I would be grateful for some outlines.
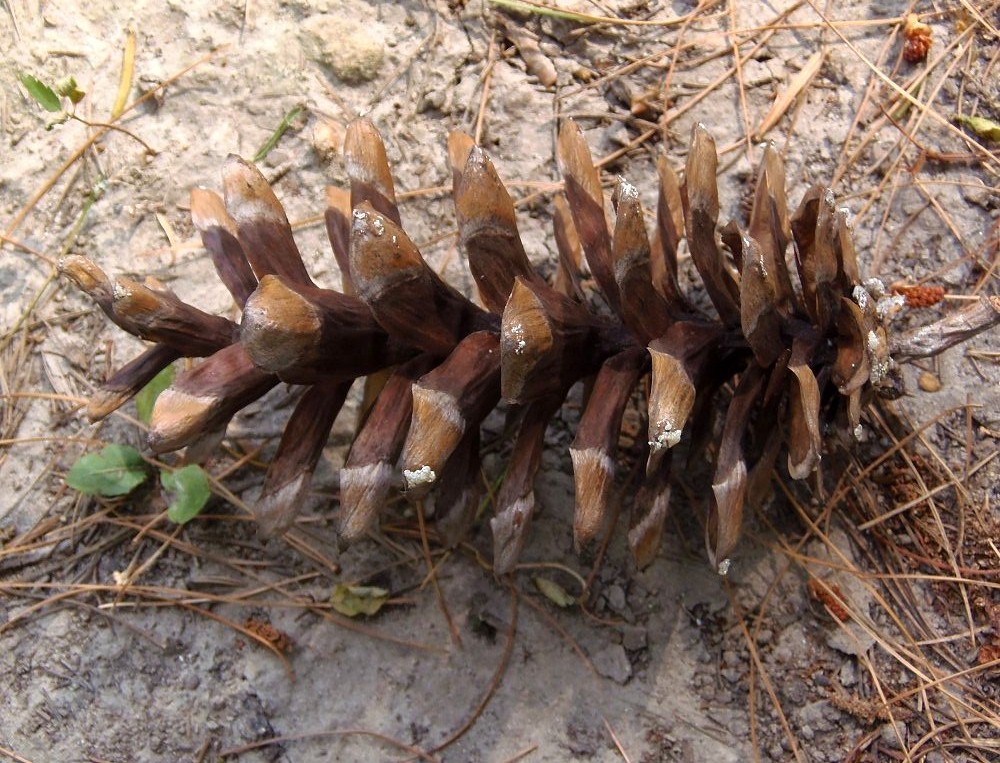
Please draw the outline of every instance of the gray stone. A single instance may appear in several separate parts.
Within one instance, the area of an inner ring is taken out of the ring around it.
[[[852,660],[847,660],[842,666],[839,672],[839,678],[840,684],[844,687],[849,687],[853,686],[857,683],[858,677],[857,664]]]
[[[625,611],[626,607],[626,597],[623,588],[616,584],[609,587],[606,593],[609,608],[616,613],[621,613]]]
[[[360,19],[324,14],[309,17],[302,25],[302,42],[307,56],[328,68],[336,78],[348,84],[358,84],[370,81],[377,77],[384,58],[384,40],[377,22],[365,23]]]
[[[611,644],[596,653],[592,658],[593,665],[599,674],[620,684],[625,684],[632,675],[632,668],[624,647],[619,644]]]
[[[622,628],[622,644],[625,649],[631,651],[636,651],[646,648],[647,644],[647,632],[645,628],[640,626],[633,626],[629,625]]]

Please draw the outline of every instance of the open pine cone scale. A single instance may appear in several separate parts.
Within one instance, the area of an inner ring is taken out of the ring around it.
[[[326,227],[342,276],[342,292],[314,285],[302,261],[283,208],[257,168],[231,156],[223,171],[224,199],[205,189],[191,192],[192,217],[221,279],[243,312],[240,326],[186,304],[157,282],[112,281],[91,261],[75,255],[62,261],[63,272],[94,298],[113,323],[154,345],[111,377],[94,396],[87,412],[94,421],[111,413],[178,357],[205,357],[156,399],[148,443],[157,453],[189,446],[189,456],[206,457],[234,414],[280,382],[309,385],[291,415],[253,510],[264,533],[281,533],[293,523],[332,427],[355,378],[366,377],[365,414],[340,475],[338,530],[346,542],[371,532],[393,489],[428,503],[444,542],[456,543],[472,524],[482,500],[479,425],[501,400],[508,402],[513,446],[504,480],[493,502],[494,568],[502,574],[515,568],[535,509],[533,482],[540,465],[546,427],[574,383],[586,379],[589,392],[571,450],[576,488],[574,542],[580,552],[593,548],[611,531],[621,420],[637,386],[648,387],[647,465],[635,496],[627,542],[640,566],[655,558],[670,501],[672,452],[683,437],[692,439],[691,455],[702,453],[707,439],[718,435],[705,538],[712,565],[724,574],[739,537],[743,508],[766,496],[774,465],[784,445],[789,476],[802,480],[818,466],[827,426],[838,421],[859,437],[861,409],[876,391],[895,392],[897,371],[889,349],[905,360],[936,352],[1000,322],[995,297],[941,321],[944,329],[891,340],[888,320],[902,305],[876,280],[861,280],[846,209],[837,208],[830,190],[813,187],[789,215],[783,164],[773,145],[764,149],[747,227],[732,222],[720,230],[716,145],[703,125],[695,126],[682,182],[661,156],[655,226],[650,237],[636,187],[619,178],[611,199],[616,218],[610,226],[599,174],[578,126],[565,122],[557,142],[566,195],[556,197],[554,221],[559,264],[551,286],[531,265],[519,235],[513,202],[486,153],[460,132],[448,141],[460,240],[483,308],[445,282],[429,267],[402,227],[385,149],[375,126],[361,119],[348,128],[344,150],[351,191],[327,189]],[[683,239],[710,302],[702,311],[679,287],[678,250]],[[729,382],[733,387],[719,435],[709,423]]]

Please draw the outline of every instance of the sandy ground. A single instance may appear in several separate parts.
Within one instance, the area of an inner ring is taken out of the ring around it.
[[[0,12],[2,294],[4,426],[0,448],[0,676],[0,757],[34,761],[200,761],[279,737],[228,759],[282,761],[403,759],[408,744],[429,752],[466,730],[435,757],[449,761],[530,761],[985,760],[998,743],[995,687],[977,666],[997,594],[975,583],[1000,561],[981,549],[996,526],[1000,392],[996,333],[925,366],[942,389],[915,393],[893,408],[903,433],[934,419],[918,446],[928,487],[945,486],[914,510],[939,519],[946,543],[973,583],[884,585],[866,574],[890,569],[877,533],[856,529],[863,520],[907,502],[892,483],[858,480],[859,463],[831,453],[826,486],[798,487],[753,519],[727,582],[708,569],[701,539],[703,497],[681,489],[660,558],[641,574],[630,569],[620,532],[594,578],[587,609],[559,610],[537,593],[531,578],[542,574],[578,594],[576,575],[592,574],[571,552],[572,479],[567,447],[580,411],[569,405],[552,434],[537,487],[542,515],[523,558],[534,566],[498,582],[472,551],[489,558],[488,525],[438,567],[441,590],[461,643],[451,636],[413,536],[387,526],[385,538],[339,551],[327,522],[356,403],[340,416],[300,530],[307,546],[257,539],[248,523],[232,517],[200,520],[177,534],[166,522],[135,536],[164,505],[155,491],[110,508],[67,492],[62,477],[77,457],[107,441],[142,445],[142,432],[127,415],[89,426],[72,401],[10,396],[18,391],[83,397],[138,348],[67,285],[51,279],[54,263],[66,252],[86,253],[110,272],[154,274],[201,308],[237,317],[193,234],[187,208],[191,187],[219,187],[218,167],[229,152],[252,156],[293,107],[305,108],[261,165],[293,219],[307,265],[318,283],[335,287],[340,279],[319,224],[323,185],[345,181],[330,126],[368,115],[386,137],[407,230],[459,288],[472,287],[454,243],[444,143],[449,129],[476,130],[517,198],[557,179],[553,142],[557,114],[578,118],[597,157],[631,144],[650,125],[628,113],[633,97],[670,79],[666,141],[659,132],[604,167],[637,183],[648,209],[656,196],[651,161],[664,150],[679,169],[693,123],[709,124],[721,149],[723,220],[736,215],[760,150],[744,141],[814,53],[824,52],[817,76],[768,135],[784,152],[793,204],[813,182],[831,183],[853,212],[862,267],[896,281],[942,284],[951,295],[996,292],[998,163],[971,152],[950,121],[956,112],[997,117],[996,10],[979,19],[955,3],[930,18],[934,37],[926,81],[911,90],[932,112],[888,106],[891,90],[875,80],[862,55],[907,88],[920,69],[900,61],[899,23],[909,3],[853,0],[831,4],[838,33],[800,2],[785,28],[727,35],[771,24],[791,3],[714,3],[689,26],[592,26],[534,15],[507,22],[534,31],[559,76],[556,87],[542,87],[481,2],[250,1],[243,3],[18,2]],[[92,123],[109,119],[128,28],[136,30],[134,97],[171,81],[104,135],[36,201],[37,192],[96,130],[73,121],[45,130],[45,114],[16,84],[23,70],[52,83],[72,74],[86,95],[77,112]],[[233,423],[229,453],[272,448],[295,395],[282,387]],[[395,602],[369,621],[345,623],[324,606],[334,583],[371,582],[392,590]],[[691,12],[692,2],[611,1],[560,5],[623,18],[660,20]],[[519,221],[527,249],[538,264],[553,261],[549,203],[544,199],[524,207]],[[294,641],[284,661],[237,629],[249,620],[270,623]],[[808,592],[812,577],[837,585],[853,616],[842,624]],[[892,443],[886,418],[872,420],[859,462],[868,465]],[[225,483],[247,501],[259,487],[261,471],[242,468]],[[903,319],[920,323],[962,303],[956,299]],[[141,568],[130,591],[115,590],[115,573]],[[915,136],[911,144],[883,116],[880,103]],[[891,524],[896,541],[920,551],[919,539]],[[948,564],[895,571],[946,574]],[[35,609],[39,601],[62,590],[73,595]],[[234,462],[230,454],[209,466],[217,474]],[[650,120],[662,114],[663,95],[654,95]],[[838,466],[849,469],[836,502]],[[732,74],[734,39],[743,57]],[[953,156],[928,159],[921,147]],[[212,514],[236,514],[220,501]]]

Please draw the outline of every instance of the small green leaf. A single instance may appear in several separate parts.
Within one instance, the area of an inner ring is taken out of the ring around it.
[[[136,394],[135,399],[137,414],[140,420],[145,423],[149,423],[154,404],[160,393],[172,384],[175,374],[175,366],[171,364],[162,370]]]
[[[331,604],[337,612],[348,617],[355,617],[361,614],[371,616],[377,613],[389,598],[389,592],[383,588],[342,584],[338,584],[334,587],[331,597]]]
[[[58,112],[62,111],[61,103],[57,94],[48,86],[30,74],[20,73],[19,78],[21,83],[32,97],[46,110],[50,112]]]
[[[299,105],[290,110],[283,118],[276,129],[254,155],[252,159],[253,163],[258,163],[262,162],[276,145],[284,134],[295,121],[300,116],[304,110],[304,106]]]
[[[543,577],[535,576],[533,581],[537,589],[547,598],[557,606],[564,608],[571,606],[577,603],[576,599],[572,596],[561,586],[553,581]]]
[[[56,85],[55,89],[58,94],[69,99],[75,105],[79,103],[85,96],[85,92],[80,90],[74,77],[70,76],[59,81]]]
[[[165,471],[161,473],[161,482],[165,490],[173,495],[173,499],[168,507],[167,513],[170,520],[178,524],[185,524],[199,514],[206,504],[211,494],[209,479],[203,469],[197,464],[191,464],[169,472]]]
[[[145,463],[140,453],[130,446],[117,444],[108,444],[100,452],[86,455],[77,460],[66,477],[66,484],[84,494],[111,497],[126,495],[147,479],[148,475]]]
[[[987,118],[981,117],[969,117],[959,115],[957,120],[970,129],[978,136],[994,142],[1000,142],[1000,124]]]

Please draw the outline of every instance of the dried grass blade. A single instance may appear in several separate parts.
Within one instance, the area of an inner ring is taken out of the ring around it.
[[[761,140],[780,120],[791,105],[804,92],[820,69],[826,56],[824,50],[819,50],[810,57],[800,71],[795,74],[789,81],[788,86],[776,99],[771,108],[759,124],[753,133],[752,140],[756,142]]]

